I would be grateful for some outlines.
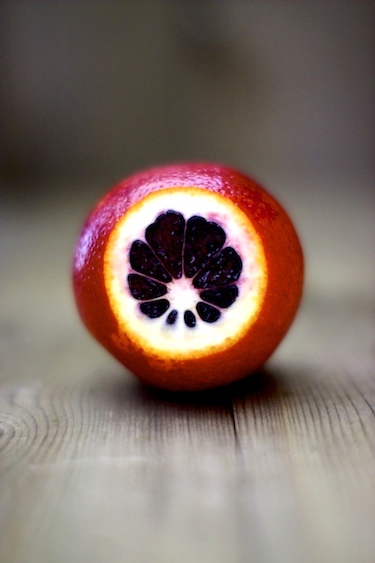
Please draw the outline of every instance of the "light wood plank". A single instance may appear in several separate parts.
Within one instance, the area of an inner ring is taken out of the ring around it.
[[[375,507],[375,440],[373,376],[354,382],[340,374],[324,373],[318,374],[301,372],[273,375],[266,382],[266,387],[235,402],[236,431],[243,464],[248,502],[243,503],[245,513],[251,513],[259,528],[259,552],[261,561],[335,561],[339,562],[372,561],[375,553],[374,531]]]
[[[132,377],[92,341],[79,322],[72,297],[69,269],[74,239],[82,219],[85,202],[59,201],[39,204],[30,215],[29,209],[10,206],[2,219],[6,245],[2,257],[2,294],[0,331],[0,561],[6,563],[92,563],[129,561],[227,563],[279,563],[372,563],[375,559],[374,523],[375,519],[375,406],[374,327],[370,300],[355,292],[347,297],[309,293],[291,333],[263,373],[226,390],[182,397],[148,390],[138,385]]]
[[[303,374],[264,374],[224,391],[184,398],[148,390],[120,376],[84,382],[10,388],[2,394],[1,419],[2,513],[6,515],[1,527],[2,560],[12,562],[129,560],[180,561],[371,561],[375,554],[373,542],[374,502],[374,396],[372,379],[367,377],[355,382],[331,373],[314,379]]]

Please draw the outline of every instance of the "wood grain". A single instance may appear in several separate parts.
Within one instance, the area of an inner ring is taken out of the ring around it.
[[[142,387],[88,337],[77,318],[70,288],[69,267],[75,234],[81,221],[83,203],[60,199],[53,206],[42,203],[30,214],[26,208],[10,207],[1,219],[6,245],[2,257],[2,293],[0,325],[0,559],[1,563],[98,563],[107,562],[206,563],[358,563],[373,563],[375,556],[375,386],[373,319],[368,298],[308,293],[300,315],[286,341],[264,371],[231,388],[195,395],[166,394]]]
[[[309,378],[307,373],[273,374],[264,372],[227,390],[184,397],[148,390],[119,375],[63,385],[57,381],[3,389],[1,400],[1,560],[9,562],[125,561],[372,561],[375,554],[373,542],[375,474],[374,382],[371,376],[354,381],[331,373]]]

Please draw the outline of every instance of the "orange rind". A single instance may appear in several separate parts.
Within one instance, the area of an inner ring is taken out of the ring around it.
[[[295,230],[288,216],[279,203],[253,180],[234,170],[218,165],[193,163],[160,167],[136,174],[122,182],[105,196],[90,215],[80,235],[75,254],[73,271],[74,289],[79,312],[88,329],[99,342],[142,381],[161,388],[173,390],[199,390],[223,385],[244,377],[262,366],[283,338],[295,315],[301,297],[303,278],[303,260],[301,247]]]

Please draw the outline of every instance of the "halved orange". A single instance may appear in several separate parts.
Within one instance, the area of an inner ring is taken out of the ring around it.
[[[194,163],[165,166],[139,173],[123,181],[103,198],[90,215],[82,230],[75,253],[73,274],[76,302],[83,321],[97,340],[141,380],[157,387],[173,390],[195,390],[216,387],[242,378],[258,369],[268,358],[283,338],[294,317],[300,301],[303,281],[303,257],[297,234],[287,214],[277,201],[254,181],[233,169],[218,165]]]

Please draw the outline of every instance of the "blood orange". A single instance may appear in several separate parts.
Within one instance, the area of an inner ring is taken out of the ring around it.
[[[301,248],[294,228],[287,214],[275,199],[251,179],[232,169],[218,165],[193,163],[159,167],[139,173],[120,183],[103,198],[90,215],[80,235],[75,254],[73,273],[75,296],[80,315],[89,330],[106,349],[143,381],[162,388],[174,390],[194,390],[210,388],[238,380],[259,368],[273,352],[290,326],[300,301],[303,278],[303,261]]]

